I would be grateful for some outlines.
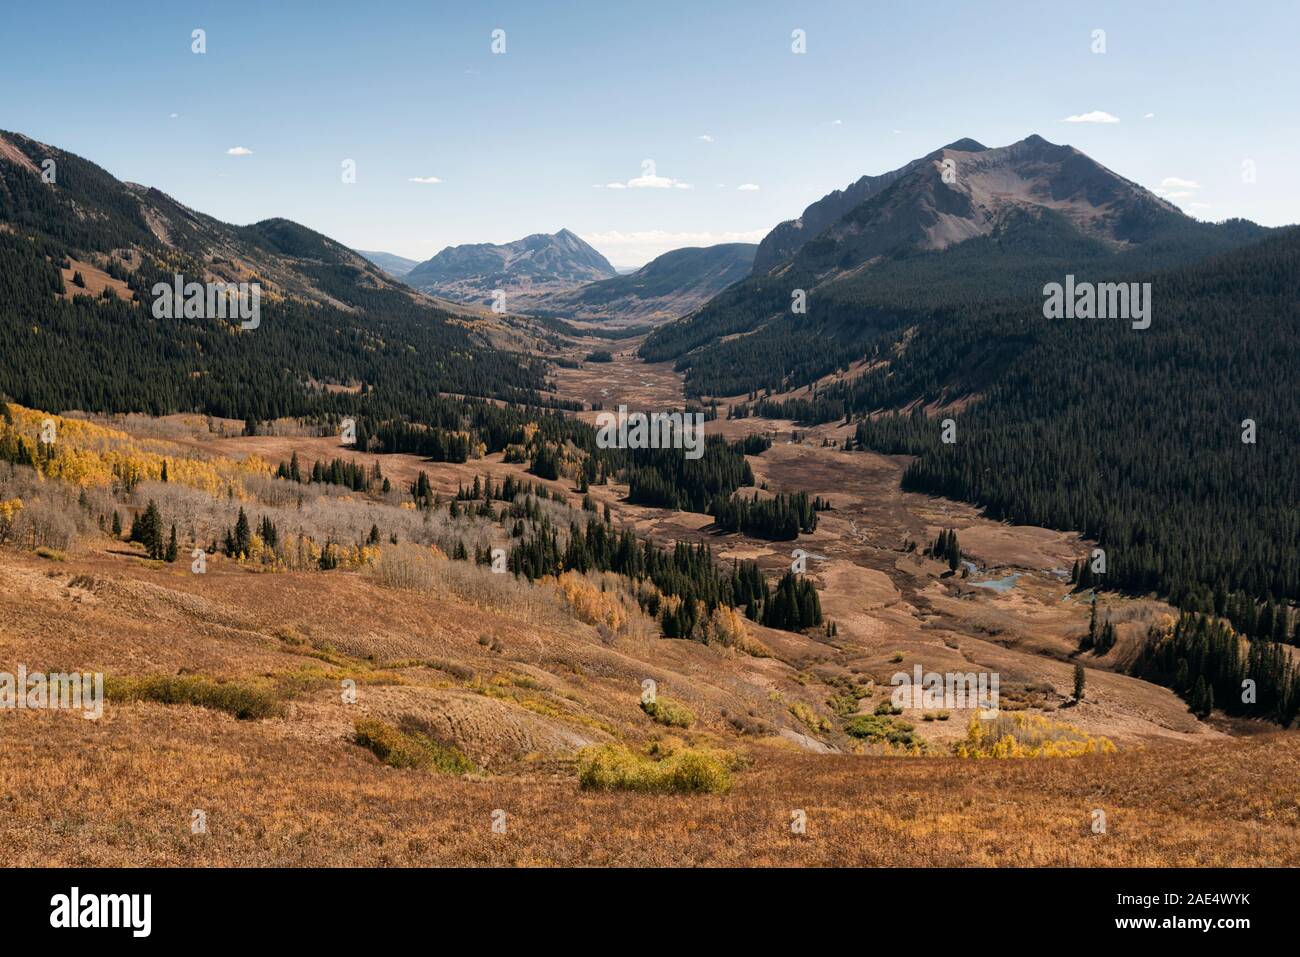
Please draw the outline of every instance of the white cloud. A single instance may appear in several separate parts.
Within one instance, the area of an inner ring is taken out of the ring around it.
[[[1165,177],[1160,184],[1161,187],[1171,189],[1199,189],[1200,185],[1196,182],[1191,180],[1178,177]]]
[[[1164,198],[1172,200],[1186,198],[1195,195],[1190,191],[1170,191],[1160,188],[1156,188],[1153,192]]]
[[[689,184],[684,184],[672,178],[660,176],[654,173],[648,173],[627,181],[626,186],[630,188],[690,188]]]
[[[703,142],[710,143],[714,142],[714,138],[710,135],[706,134],[702,134],[696,138]]]
[[[243,156],[252,155],[253,151],[242,146],[237,146],[231,148],[226,151],[227,155],[236,156]]]
[[[435,176],[429,176],[425,177],[412,177],[408,180],[413,183],[424,184],[433,184],[442,183],[441,179]]]
[[[761,188],[757,184],[749,183],[738,185],[737,189],[741,191],[757,191]]]
[[[836,119],[831,121],[830,125],[835,126],[842,126],[844,122],[840,119]]]
[[[650,260],[671,250],[691,246],[707,246],[735,242],[757,243],[767,234],[767,228],[761,228],[750,231],[716,232],[674,232],[662,230],[628,231],[612,231],[584,234],[580,237],[602,252],[617,268],[638,268]]]
[[[169,114],[169,119],[174,119],[178,118],[178,113],[173,112]]]
[[[1066,117],[1060,122],[1077,123],[1103,123],[1107,124],[1120,122],[1119,118],[1105,111],[1092,111],[1090,112]]]
[[[619,190],[624,189],[657,188],[667,189],[671,188],[688,190],[694,188],[691,184],[685,183],[672,178],[649,174],[630,179],[626,182],[610,182],[602,186],[595,184],[596,188],[615,189]]]
[[[1155,117],[1155,112],[1149,112],[1143,115],[1143,119],[1151,119]]]

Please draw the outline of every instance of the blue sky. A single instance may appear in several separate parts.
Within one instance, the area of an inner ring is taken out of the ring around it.
[[[1300,20],[1297,3],[1076,3],[662,2],[425,2],[8,3],[0,37],[0,125],[88,157],[121,178],[158,187],[194,208],[238,224],[284,215],[351,245],[426,259],[448,244],[507,240],[568,226],[624,268],[674,247],[756,239],[825,193],[966,136],[997,147],[1035,133],[1071,145],[1205,219],[1242,216],[1270,225],[1300,222],[1300,193],[1292,169],[1300,150],[1300,61],[1294,51]],[[207,53],[191,52],[193,29],[206,31]],[[791,52],[794,29],[805,30],[807,53]],[[356,183],[343,184],[341,163],[356,161]],[[490,51],[495,29],[505,30],[505,54]],[[1105,53],[1092,53],[1093,30],[1105,30]],[[1104,112],[1119,122],[1065,121]],[[1245,161],[1253,163],[1254,182],[1242,181]]]

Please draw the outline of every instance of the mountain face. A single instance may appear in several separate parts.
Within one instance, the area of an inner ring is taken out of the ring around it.
[[[798,219],[784,222],[775,227],[760,243],[753,267],[754,274],[763,274],[796,254],[806,242],[818,235],[846,213],[868,200],[923,163],[939,158],[945,149],[971,153],[983,151],[987,148],[972,139],[962,139],[930,155],[912,161],[903,167],[876,176],[866,175],[843,190],[836,190],[806,208]]]
[[[1016,212],[1050,211],[1063,217],[1081,234],[1112,243],[1142,242],[1161,227],[1187,219],[1181,211],[1068,146],[1051,144],[1035,134],[1010,146],[990,149],[971,139],[960,140],[888,173],[863,177],[843,191],[835,191],[807,208],[799,219],[780,224],[762,242],[755,264],[755,274],[767,273],[803,252],[813,240],[815,258],[848,255],[854,264],[903,249],[918,250],[939,249],[992,232]]]
[[[659,256],[635,272],[591,283],[570,291],[547,295],[531,303],[528,311],[536,314],[580,321],[601,322],[610,326],[626,326],[662,323],[694,311],[722,290],[749,275],[758,246],[753,244],[733,243],[704,247],[691,247],[674,250]]]
[[[419,265],[419,261],[406,258],[398,255],[380,251],[353,250],[357,253],[390,275],[396,278],[403,278],[412,268]]]
[[[15,133],[0,131],[0,300],[0,395],[47,411],[199,411],[221,416],[339,415],[351,397],[328,388],[339,385],[355,392],[382,381],[390,384],[383,395],[365,394],[369,413],[398,408],[405,415],[437,393],[533,398],[544,383],[538,365],[498,350],[485,339],[498,331],[397,282],[350,249],[298,223],[276,218],[245,226],[231,225],[186,207],[157,189],[123,182],[85,159]],[[162,320],[150,310],[158,284],[171,288],[178,275],[187,283],[259,284],[259,322],[243,328],[201,307],[198,314]],[[52,182],[40,175],[51,160]]]
[[[1249,222],[1202,223],[1074,149],[1031,136],[1007,147],[989,148],[964,139],[891,172],[861,180],[811,206],[800,220],[780,225],[761,243],[754,272],[694,313],[654,331],[639,352],[652,362],[673,359],[686,371],[688,391],[730,396],[757,388],[778,391],[807,383],[857,359],[901,330],[938,310],[972,302],[1023,297],[1071,273],[1122,280],[1142,271],[1187,264],[1259,238],[1267,231]],[[804,311],[791,307],[796,290],[804,291]]]
[[[566,228],[554,234],[534,234],[507,244],[470,244],[448,247],[429,260],[412,268],[404,278],[411,286],[457,301],[490,304],[495,289],[505,290],[508,296],[528,298],[570,289],[582,284],[617,276],[616,270],[599,252]],[[519,311],[511,301],[509,309]]]
[[[832,264],[839,271],[854,268],[879,256],[907,250],[941,250],[973,238],[990,235],[1016,216],[1057,216],[1078,235],[1118,248],[1142,242],[1189,219],[1177,208],[1109,170],[1071,147],[1051,144],[1036,135],[999,149],[946,147],[893,174],[894,179],[839,216],[796,252],[811,266]]]

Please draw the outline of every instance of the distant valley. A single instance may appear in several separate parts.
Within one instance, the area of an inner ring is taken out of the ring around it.
[[[615,328],[636,325],[658,325],[694,311],[730,285],[749,275],[757,248],[754,244],[734,243],[701,248],[684,248],[665,253],[639,269],[628,274],[587,284],[571,290],[541,296],[528,302],[528,311],[534,314],[601,324]]]
[[[417,260],[409,259],[395,254],[379,251],[353,250],[363,257],[378,266],[387,273],[395,278],[401,278],[408,274],[413,268],[421,263]]]

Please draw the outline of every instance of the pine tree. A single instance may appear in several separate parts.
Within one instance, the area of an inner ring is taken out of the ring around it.
[[[119,512],[115,509],[112,516],[112,523],[111,528],[113,537],[119,539],[122,537],[122,527],[121,518]]]
[[[1108,617],[1096,641],[1095,652],[1096,655],[1105,655],[1114,645],[1116,641],[1116,630],[1114,625]]]
[[[178,555],[178,544],[175,524],[173,523],[170,530],[170,537],[165,549],[163,559],[169,563],[174,563]]]
[[[144,512],[134,520],[128,540],[141,543],[151,559],[162,559],[164,552],[164,547],[161,516],[155,502],[150,500]]]
[[[238,556],[245,557],[251,552],[251,533],[249,521],[242,506],[239,511],[234,534],[234,547]]]
[[[1073,686],[1073,697],[1076,702],[1081,702],[1083,699],[1086,681],[1086,671],[1081,663],[1076,662],[1074,667]]]
[[[1204,675],[1198,675],[1192,689],[1189,704],[1193,713],[1199,717],[1206,717],[1210,711],[1206,706],[1209,691]],[[1212,703],[1212,698],[1208,699]]]

